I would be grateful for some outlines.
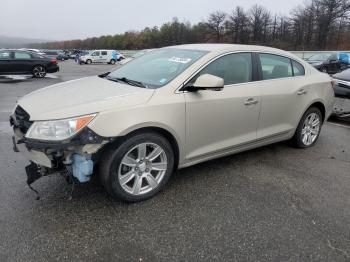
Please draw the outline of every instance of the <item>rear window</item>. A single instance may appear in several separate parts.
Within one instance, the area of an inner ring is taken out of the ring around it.
[[[294,76],[301,76],[305,75],[305,70],[303,66],[299,63],[293,60],[292,61]]]
[[[19,52],[15,52],[14,54],[14,58],[17,59],[31,59],[31,55],[29,53]]]
[[[260,59],[261,63],[263,78],[263,80],[276,79],[281,78],[292,77],[293,75],[291,60],[288,58],[277,55],[267,54],[259,54]]]

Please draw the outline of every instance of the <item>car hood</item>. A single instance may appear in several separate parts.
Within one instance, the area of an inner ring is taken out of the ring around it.
[[[346,69],[348,70],[345,70],[339,73],[332,75],[333,78],[341,80],[350,82],[350,69]]]
[[[95,76],[94,76],[53,85],[33,92],[20,99],[18,103],[30,116],[30,120],[44,120],[68,118],[87,114],[96,113],[103,111],[135,106],[147,103],[155,91],[151,89],[147,89],[128,85],[111,81]]]

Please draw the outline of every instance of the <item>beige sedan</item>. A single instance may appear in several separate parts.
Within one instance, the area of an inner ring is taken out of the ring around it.
[[[111,195],[132,202],[148,199],[160,191],[176,168],[183,168],[205,161],[281,141],[291,140],[297,148],[313,147],[319,137],[322,125],[332,112],[334,100],[333,84],[329,76],[319,72],[299,58],[282,50],[258,46],[211,44],[197,44],[163,48],[144,54],[113,72],[54,85],[34,92],[20,99],[10,120],[14,130],[14,149],[23,153],[31,163],[26,169],[29,184],[42,176],[53,173],[63,173],[74,181],[87,182],[97,167],[104,186]]]

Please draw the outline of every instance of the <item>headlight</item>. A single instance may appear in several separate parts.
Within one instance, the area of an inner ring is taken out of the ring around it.
[[[94,118],[97,115],[95,114],[84,116],[68,119],[49,121],[38,121],[34,122],[30,128],[25,136],[26,138],[42,140],[54,141],[58,141],[67,139],[73,136],[90,123]]]

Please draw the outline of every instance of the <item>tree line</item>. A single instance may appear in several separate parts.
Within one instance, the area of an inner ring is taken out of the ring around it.
[[[274,14],[265,7],[260,5],[255,5],[246,10],[239,6],[235,7],[230,13],[216,11],[210,14],[206,20],[192,25],[188,22],[183,22],[175,18],[170,22],[166,23],[159,27],[156,26],[152,28],[147,27],[141,31],[131,31],[120,34],[88,38],[83,40],[74,40],[36,44],[31,45],[36,48],[53,49],[109,49],[132,50],[155,48],[173,45],[196,43],[220,43],[253,44],[272,46],[288,50],[350,50],[350,0],[311,0],[293,9],[289,15],[280,15]]]

